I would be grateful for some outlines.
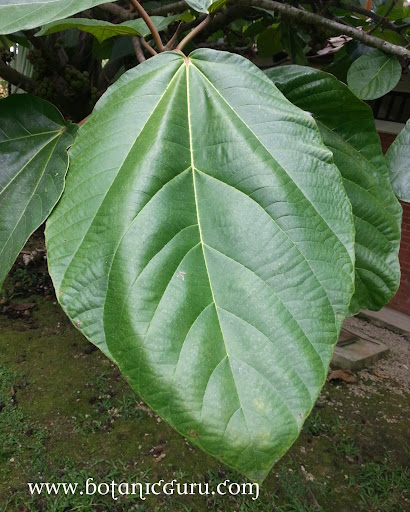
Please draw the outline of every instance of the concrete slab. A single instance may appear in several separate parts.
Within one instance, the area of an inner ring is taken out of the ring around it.
[[[369,366],[374,363],[389,352],[390,349],[385,345],[378,341],[372,341],[357,338],[346,345],[346,340],[341,340],[341,343],[336,345],[331,363],[339,368],[355,371],[362,369]]]
[[[363,317],[375,325],[381,327],[385,327],[393,331],[410,337],[410,316],[387,307],[383,307],[380,311],[376,312],[365,310],[361,311],[358,315],[359,317]]]

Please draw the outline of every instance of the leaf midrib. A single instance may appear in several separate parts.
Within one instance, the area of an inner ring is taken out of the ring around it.
[[[214,304],[220,330],[233,382],[240,410],[242,411],[244,421],[248,434],[251,448],[255,456],[254,442],[247,421],[244,408],[239,394],[230,358],[218,311],[218,307],[215,298],[205,253],[202,231],[199,210],[199,206],[196,186],[195,173],[196,171],[193,152],[192,130],[191,123],[190,88],[189,73],[192,61],[190,59],[186,65],[187,108],[187,112],[189,136],[191,162],[195,203],[200,241],[204,260],[205,268],[208,278],[212,299]],[[201,406],[203,410],[204,401]],[[202,409],[201,411],[201,419],[202,417]],[[236,413],[238,409],[234,412]]]
[[[358,91],[357,90],[358,94],[362,95],[364,90],[369,89],[373,87],[372,81],[373,83],[377,78],[378,80],[378,75],[382,72],[383,68],[390,63],[393,65],[393,61],[394,62],[392,58],[388,58],[384,63],[369,80],[368,78],[366,82]],[[369,68],[364,67],[361,71],[363,74],[363,71],[368,71]],[[390,79],[390,84],[392,81],[392,79]],[[380,58],[378,55],[376,58]]]

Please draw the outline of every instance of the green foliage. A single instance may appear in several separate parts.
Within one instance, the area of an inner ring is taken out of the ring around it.
[[[213,12],[224,5],[228,0],[187,0],[187,4],[198,12],[203,12],[205,13],[209,12]]]
[[[179,54],[162,54],[124,75],[97,106],[93,115],[80,131],[71,152],[72,164],[64,196],[48,222],[46,234],[50,270],[61,305],[77,327],[91,340],[112,356],[139,395],[177,430],[205,450],[253,478],[261,479],[294,441],[324,381],[333,348],[352,293],[353,228],[350,207],[329,151],[323,146],[313,119],[287,101],[258,69],[240,57],[204,49],[191,55],[187,64]],[[328,190],[315,187],[318,179]],[[85,182],[95,193],[80,185]],[[316,175],[306,171],[314,166]]]
[[[119,35],[136,36],[145,36],[151,33],[143,19],[138,19],[124,22],[119,24],[115,24],[105,21],[89,19],[73,18],[54,22],[44,26],[35,36],[41,36],[75,28],[92,34],[101,43],[108,39]],[[170,17],[154,16],[151,19],[159,31],[164,30],[167,26],[180,18],[180,15],[168,16]]]
[[[296,66],[287,66],[268,70],[267,74],[291,102],[312,114],[316,121],[326,146],[332,151],[335,162],[342,176],[345,189],[352,205],[355,227],[356,285],[350,308],[350,314],[354,314],[363,309],[378,310],[392,298],[396,292],[400,282],[400,268],[398,258],[400,239],[401,208],[394,195],[371,110],[366,104],[357,99],[347,87],[329,74],[309,68]]]
[[[265,74],[245,58],[204,48],[186,57],[181,53],[190,30],[206,17],[206,44],[235,50],[252,59],[256,56],[305,64],[328,44],[327,25],[298,27],[292,6],[284,15],[268,2],[228,4],[225,0],[188,0],[191,10],[178,15],[179,6],[169,7],[171,16],[154,16],[150,19],[163,36],[165,48],[179,51],[161,53],[163,46],[153,25],[151,35],[160,54],[145,62],[155,51],[152,43],[137,38],[151,34],[145,22],[121,3],[91,10],[103,1],[0,0],[0,34],[11,34],[1,38],[0,69],[15,85],[55,102],[70,119],[83,119],[102,95],[87,123],[80,129],[70,152],[70,169],[66,187],[67,151],[77,131],[52,105],[33,97],[16,95],[0,102],[0,285],[28,236],[45,220],[63,194],[48,222],[46,232],[50,271],[61,306],[77,328],[117,364],[139,396],[180,433],[217,459],[259,481],[296,439],[322,387],[344,317],[363,308],[378,309],[392,298],[399,283],[398,253],[401,211],[389,181],[400,198],[408,198],[408,125],[384,160],[369,108],[357,98],[378,98],[396,86],[402,72],[398,59],[354,41],[345,44],[329,69],[349,84],[351,91],[331,75],[301,66],[277,67]],[[357,16],[350,4],[340,8],[329,5],[326,15],[367,31],[398,46],[407,45],[406,11],[401,4],[378,10],[385,18]],[[96,432],[104,426],[101,420],[78,415],[76,432]],[[118,409],[106,395],[98,404],[108,422],[114,419]],[[18,51],[23,66],[10,74],[14,43],[25,46],[25,52]],[[343,455],[354,456],[356,446],[348,440],[338,448]],[[127,398],[120,407],[136,419],[140,416]],[[165,13],[168,3],[149,2],[150,8]],[[185,22],[175,34],[167,28],[179,18]],[[87,9],[91,18],[66,18]],[[311,432],[324,430],[312,418]],[[36,37],[26,29],[43,27]]]
[[[401,132],[390,147],[386,155],[386,162],[389,170],[391,183],[394,191],[398,198],[406,202],[410,202],[410,119]]]
[[[100,4],[105,3],[105,0],[77,0],[74,2],[68,2],[65,0],[0,0],[0,34],[10,34],[14,32],[38,27],[46,23],[63,19],[69,16]]]
[[[358,98],[366,100],[376,99],[386,94],[396,86],[401,76],[402,69],[400,64],[396,58],[385,54],[378,50],[374,49],[358,58],[352,65],[349,70],[347,76],[347,81],[350,88]]]
[[[65,176],[68,165],[67,147],[72,143],[77,127],[63,119],[55,107],[49,103],[29,95],[16,95],[0,100],[0,167],[3,171],[0,175],[0,286],[28,238],[46,219],[63,192]]]

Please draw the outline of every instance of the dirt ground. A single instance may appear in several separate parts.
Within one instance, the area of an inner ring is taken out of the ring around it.
[[[178,480],[182,482],[208,482],[213,485],[226,479],[243,483],[243,478],[190,445],[149,410],[128,386],[114,365],[82,337],[65,316],[56,302],[46,268],[41,235],[36,235],[25,248],[0,294],[0,512],[53,511],[113,512],[122,511],[251,511],[400,512],[410,510],[409,475],[410,341],[406,338],[356,318],[348,320],[350,326],[390,346],[390,353],[386,358],[355,374],[356,383],[333,380],[327,383],[299,438],[290,451],[273,469],[261,488],[260,498],[254,501],[247,496],[149,496],[146,501],[125,496],[114,502],[109,496],[61,495],[30,495],[27,482],[82,482],[91,477],[100,482]]]

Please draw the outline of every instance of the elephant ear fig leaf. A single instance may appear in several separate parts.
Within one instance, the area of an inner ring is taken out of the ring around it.
[[[391,184],[396,195],[400,200],[410,203],[410,121],[409,119],[401,132],[390,147],[386,154],[386,160],[390,175]]]
[[[58,110],[48,102],[27,94],[17,94],[0,100],[0,287],[28,238],[46,219],[63,192],[65,177],[68,165],[68,156],[67,149],[73,142],[77,126],[69,122],[65,122]]]
[[[313,118],[290,103],[261,71],[242,57],[212,50],[198,50],[186,58],[177,52],[164,52],[125,73],[99,101],[90,119],[82,126],[72,150],[72,159],[65,194],[48,222],[46,233],[50,270],[62,307],[86,337],[108,350],[136,391],[158,414],[192,442],[221,461],[256,480],[263,480],[272,466],[294,442],[321,389],[354,286],[354,230],[350,204],[329,150],[324,146]]]
[[[341,172],[345,189],[352,205],[356,234],[355,250],[356,254],[356,289],[350,307],[350,314],[354,314],[363,309],[379,310],[393,297],[397,290],[400,280],[400,267],[398,257],[400,242],[401,208],[393,193],[386,164],[370,107],[355,97],[348,87],[331,75],[324,72],[301,66],[285,66],[278,68],[273,68],[266,73],[289,100],[312,115],[316,121],[326,146],[332,151],[335,163]]]

